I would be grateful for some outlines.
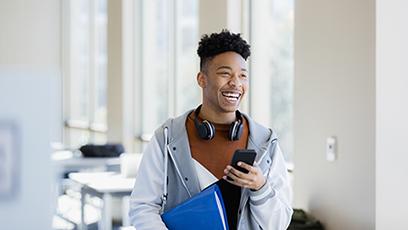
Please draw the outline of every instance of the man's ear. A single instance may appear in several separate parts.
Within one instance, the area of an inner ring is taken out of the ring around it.
[[[197,81],[198,85],[202,88],[205,88],[207,84],[207,77],[201,70],[197,75]]]

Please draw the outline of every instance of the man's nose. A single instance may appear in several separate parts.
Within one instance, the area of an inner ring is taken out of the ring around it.
[[[239,74],[233,74],[229,82],[230,85],[235,87],[239,87],[243,84],[242,83],[240,79]]]

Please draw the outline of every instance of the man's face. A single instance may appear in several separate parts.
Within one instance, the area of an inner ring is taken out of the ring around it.
[[[229,51],[217,55],[210,60],[208,62],[204,70],[200,72],[197,79],[200,86],[203,90],[203,105],[207,106],[215,112],[226,113],[235,112],[238,108],[240,103],[248,88],[248,77],[247,64],[241,55],[235,52]]]

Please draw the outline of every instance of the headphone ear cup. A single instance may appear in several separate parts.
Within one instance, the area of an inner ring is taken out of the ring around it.
[[[241,138],[243,131],[243,126],[242,122],[239,122],[236,135],[235,136],[236,139],[234,140],[239,140]]]
[[[242,134],[243,130],[243,126],[241,122],[240,121],[236,121],[232,123],[229,132],[229,138],[232,142],[233,141],[239,140]]]
[[[215,134],[215,128],[213,124],[206,120],[205,119],[202,123],[203,130],[204,128],[205,130],[205,135],[203,135],[203,138],[206,140],[210,140],[214,138]]]
[[[198,133],[199,137],[206,140],[210,140],[214,138],[215,134],[215,129],[214,125],[210,122],[206,120],[205,120],[201,122],[198,119],[199,113],[202,105],[201,105],[197,107],[198,108],[194,111],[195,115],[194,120],[194,124]]]

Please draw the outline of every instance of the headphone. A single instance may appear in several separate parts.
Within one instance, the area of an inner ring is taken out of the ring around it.
[[[205,140],[210,140],[214,138],[215,134],[215,129],[214,125],[210,122],[204,119],[201,123],[198,119],[198,116],[202,105],[201,105],[195,110],[194,114],[195,113],[194,123],[200,137],[201,138]],[[229,140],[234,141],[239,140],[243,132],[243,126],[242,117],[241,113],[237,110],[236,111],[236,117],[239,119],[231,123],[228,136]]]

